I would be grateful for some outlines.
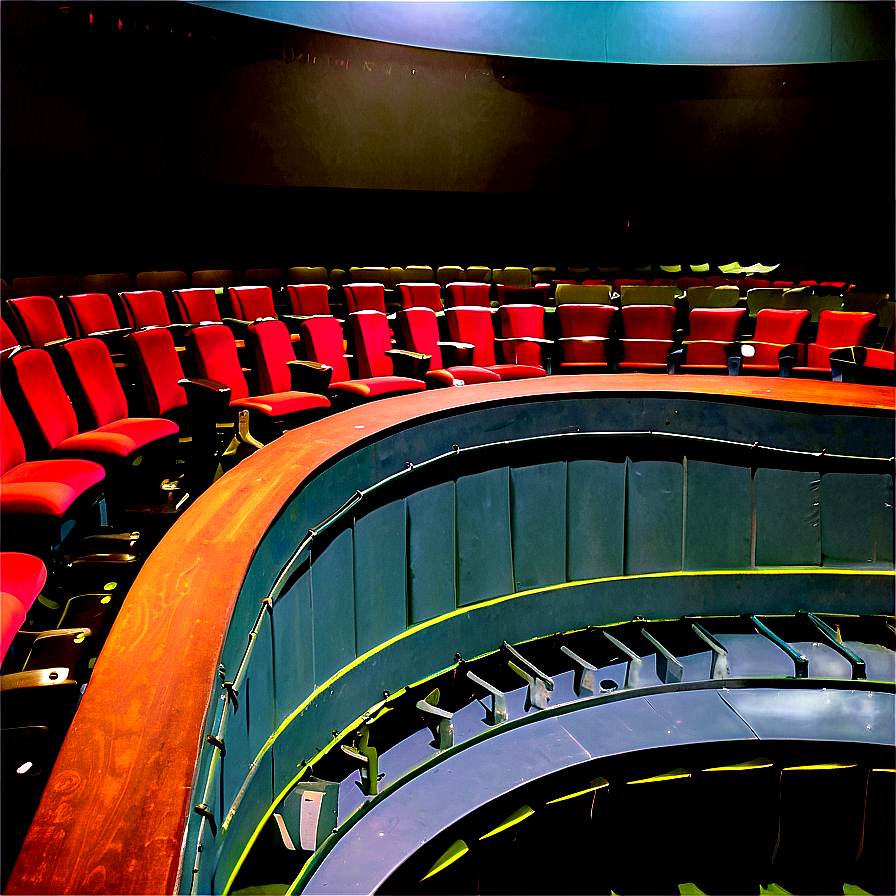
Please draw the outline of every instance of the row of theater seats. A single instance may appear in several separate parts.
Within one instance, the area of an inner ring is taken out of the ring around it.
[[[823,293],[843,294],[853,288],[852,284],[842,281],[805,279],[803,268],[783,268],[779,266],[702,265],[642,265],[583,267],[515,267],[493,268],[481,265],[468,266],[446,265],[435,267],[426,265],[330,268],[322,266],[299,266],[286,269],[254,268],[238,271],[221,269],[186,272],[177,270],[141,271],[133,278],[127,273],[88,274],[80,278],[73,275],[16,278],[10,287],[2,280],[2,299],[40,293],[117,292],[136,289],[159,289],[164,291],[192,287],[210,287],[221,289],[235,285],[267,285],[277,289],[292,283],[321,283],[340,286],[350,282],[377,282],[392,290],[403,282],[437,282],[444,287],[450,282],[469,281],[525,288],[543,284],[554,285],[561,283],[615,284],[617,291],[619,282],[659,285],[677,285],[683,289],[699,285],[739,285],[742,292],[754,287],[777,287],[810,286]]]

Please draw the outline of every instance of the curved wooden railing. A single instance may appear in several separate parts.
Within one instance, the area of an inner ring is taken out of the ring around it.
[[[246,460],[197,500],[145,563],[113,627],[52,774],[6,891],[12,893],[189,893],[196,845],[206,835],[211,859],[215,839],[197,829],[195,809],[208,767],[206,736],[227,701],[219,677],[238,667],[258,610],[309,529],[329,517],[353,493],[459,445],[464,447],[574,432],[670,432],[776,446],[795,451],[878,457],[892,456],[893,389],[776,379],[628,375],[560,377],[442,390],[382,401],[338,414],[290,433]]]

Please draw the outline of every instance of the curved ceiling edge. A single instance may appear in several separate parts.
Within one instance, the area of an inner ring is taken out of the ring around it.
[[[766,65],[893,60],[894,56],[894,16],[892,4],[873,2],[831,2],[812,0],[768,3],[761,0],[639,0],[595,2],[488,0],[330,0],[326,2],[280,0],[194,0],[196,5],[308,29],[396,44],[477,54],[576,61],[668,65]]]

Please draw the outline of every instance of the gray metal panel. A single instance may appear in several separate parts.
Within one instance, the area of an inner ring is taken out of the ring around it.
[[[627,471],[625,571],[627,575],[677,570],[681,569],[682,555],[683,498],[683,469],[680,463],[668,461],[627,461]]]
[[[409,621],[413,624],[453,611],[456,607],[455,575],[456,571],[455,490],[453,480],[422,490],[407,497],[408,557],[408,583]]]
[[[751,525],[752,507],[751,474],[750,469],[688,459],[686,463],[685,545],[684,564],[685,570],[712,570],[749,568],[751,561]]]
[[[291,586],[274,606],[274,658],[277,711],[277,723],[282,722],[313,689],[314,683],[311,594],[311,571],[305,571]]]
[[[311,586],[313,617],[314,666],[316,684],[320,685],[341,668],[353,661],[356,657],[354,617],[355,613],[353,571],[353,531],[349,529],[338,535],[316,560],[311,568]]]
[[[566,505],[566,462],[558,462],[510,468],[513,563],[516,591],[565,581],[566,571],[567,514]]]
[[[892,558],[892,522],[886,527],[887,516],[892,520],[892,503],[887,515],[885,496],[892,487],[892,477],[880,474],[826,473],[821,479],[821,537],[823,564],[828,565],[842,563],[857,564]],[[880,548],[884,548],[884,556],[879,558]],[[881,544],[881,533],[888,543]]]
[[[212,893],[221,893],[235,865],[246,846],[259,820],[274,801],[274,793],[272,787],[272,755],[269,750],[260,758],[257,770],[241,799],[239,808],[231,820],[226,831],[219,829],[214,848],[220,851],[216,866]]]
[[[567,466],[567,531],[568,535],[567,556],[567,581],[575,581],[593,578],[622,575],[624,552],[625,464],[591,459],[570,461]]]
[[[513,592],[513,577],[510,529],[510,493],[508,468],[504,467],[458,478],[456,485],[458,569],[458,605],[462,606]]]
[[[894,735],[894,694],[873,691],[861,692],[829,688],[821,690],[792,689],[772,690],[730,690],[719,693],[762,739],[779,739],[837,741],[892,745],[896,742]]]
[[[808,472],[760,468],[755,472],[754,489],[756,516],[756,566],[821,565],[820,515],[819,510],[819,473]]]
[[[877,501],[877,516],[878,520],[876,550],[877,561],[884,561],[893,564],[894,560],[894,485],[893,476],[887,475],[882,486],[882,492]]]
[[[383,506],[356,520],[354,528],[354,572],[357,652],[361,654],[405,630],[407,626],[406,574],[407,570],[406,511],[404,499]]]

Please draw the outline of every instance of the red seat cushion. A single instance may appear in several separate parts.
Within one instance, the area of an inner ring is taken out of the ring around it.
[[[133,417],[116,421],[60,441],[54,449],[54,453],[71,454],[87,453],[122,457],[128,457],[139,449],[168,436],[176,435],[179,429],[176,423],[164,418],[139,418]]]
[[[47,569],[42,560],[30,554],[15,552],[1,552],[0,557],[0,590],[15,596],[27,612],[47,582]]]
[[[427,371],[426,377],[427,381],[450,386],[454,384],[455,379],[460,380],[465,384],[475,384],[501,381],[501,377],[496,371],[485,368],[458,365],[446,368]]]
[[[310,410],[329,407],[331,402],[324,396],[311,393],[290,391],[255,397],[247,397],[230,402],[232,407],[254,410],[269,417],[279,417]]]
[[[546,370],[538,366],[522,364],[497,364],[491,366],[489,369],[499,374],[502,381],[514,380],[523,378],[540,377],[546,376]]]
[[[49,460],[27,461],[4,473],[0,482],[0,512],[15,514],[39,514],[62,517],[74,501],[89,489],[103,480],[105,473],[101,466],[90,461],[78,460],[53,459]]]
[[[384,396],[392,394],[416,392],[425,390],[426,384],[422,381],[410,378],[395,376],[378,377],[349,380],[331,385],[330,390],[336,392],[341,392],[355,396],[369,398]]]
[[[1,591],[0,596],[0,657],[4,657],[18,632],[26,619],[26,610],[14,595]]]

